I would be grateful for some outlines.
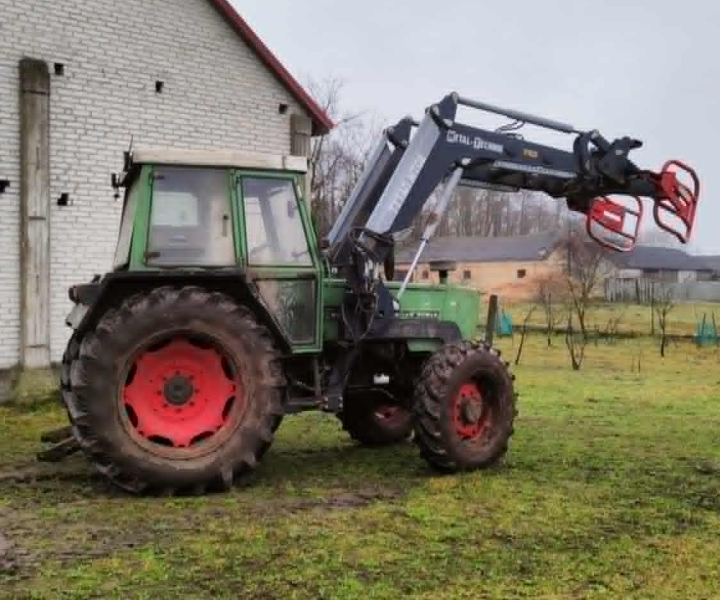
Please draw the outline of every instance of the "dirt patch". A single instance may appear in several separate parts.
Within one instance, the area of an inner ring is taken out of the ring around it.
[[[191,500],[181,506],[173,506],[174,500],[126,498],[99,493],[97,502],[110,501],[109,510],[105,512],[93,508],[94,501],[79,497],[77,489],[70,497],[66,496],[51,508],[53,514],[49,518],[54,522],[51,544],[46,538],[48,516],[41,513],[30,496],[27,502],[18,503],[21,509],[0,511],[0,552],[0,574],[7,574],[14,578],[26,579],[41,569],[43,564],[50,561],[65,565],[112,556],[149,545],[162,547],[172,545],[182,536],[205,531],[209,523],[233,519],[239,508],[238,503],[224,504],[225,495],[204,497],[196,504]],[[268,521],[306,512],[361,509],[379,501],[391,501],[405,496],[401,490],[390,488],[364,488],[357,490],[330,490],[322,497],[283,496],[270,499],[238,496],[243,513],[253,518]],[[67,487],[66,481],[90,477],[89,473],[73,471],[51,476],[44,471],[31,470],[26,472],[0,475],[11,478],[19,486],[44,492],[44,479],[51,479],[48,495]],[[127,511],[133,511],[134,503],[138,507],[135,521],[129,526],[124,520]],[[118,500],[123,507],[117,511]],[[58,476],[62,480],[56,487]]]
[[[0,532],[0,575],[12,575],[16,573],[18,569],[18,565],[15,557],[13,553],[14,544]]]
[[[29,464],[3,470],[0,470],[0,487],[16,484],[25,484],[29,485],[46,481],[79,481],[86,482],[90,479],[98,479],[99,476],[89,471],[81,465],[66,463],[59,464]]]
[[[0,532],[0,563],[7,556],[8,556],[13,546],[11,542]]]
[[[138,528],[131,531],[121,527],[96,525],[86,523],[66,524],[57,523],[53,528],[52,543],[48,544],[44,537],[46,533],[41,515],[30,519],[26,518],[14,525],[5,525],[6,535],[0,534],[0,574],[23,578],[31,577],[33,573],[39,570],[46,561],[56,561],[63,565],[112,556],[120,552],[144,546],[156,541],[156,532],[149,528]],[[6,536],[12,537],[14,543]]]
[[[384,489],[377,489],[359,490],[351,492],[343,492],[322,498],[304,499],[292,499],[279,502],[280,506],[276,507],[281,511],[297,511],[319,509],[349,509],[366,507],[372,503],[378,501],[388,501],[401,498],[404,494],[400,490]]]

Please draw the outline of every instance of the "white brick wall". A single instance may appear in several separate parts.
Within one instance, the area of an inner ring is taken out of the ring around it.
[[[11,188],[0,197],[0,369],[16,365],[19,359],[19,154],[18,63],[23,55],[48,61],[52,74],[54,62],[65,64],[65,76],[52,75],[51,108],[51,352],[54,362],[60,359],[69,331],[63,322],[70,305],[66,295],[68,286],[110,269],[121,208],[109,186],[110,172],[118,170],[132,134],[136,143],[200,147],[230,146],[250,150],[281,153],[290,152],[289,114],[302,111],[292,97],[206,0],[23,0],[0,0],[0,178],[11,179]],[[55,201],[63,191],[69,193],[75,204],[59,208]],[[166,82],[162,95],[155,92],[155,80]],[[285,116],[278,113],[279,102],[290,105]]]

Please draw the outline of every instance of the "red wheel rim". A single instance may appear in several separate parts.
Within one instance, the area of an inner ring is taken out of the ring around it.
[[[245,409],[246,400],[240,375],[223,350],[214,345],[192,341],[183,337],[175,337],[163,345],[151,347],[137,354],[123,382],[122,397],[126,426],[135,439],[158,448],[176,451],[206,450],[222,442]]]
[[[374,414],[378,421],[391,424],[403,418],[403,411],[402,407],[395,405],[380,405],[376,407]]]
[[[471,441],[476,441],[482,438],[485,434],[491,421],[491,408],[489,404],[483,401],[483,396],[480,388],[476,382],[470,382],[462,385],[452,402],[452,420],[456,432],[461,439]]]

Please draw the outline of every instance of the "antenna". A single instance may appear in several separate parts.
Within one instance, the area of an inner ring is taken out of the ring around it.
[[[128,149],[124,153],[124,166],[123,170],[127,172],[131,168],[132,150],[133,150],[134,138],[133,134],[131,134]]]

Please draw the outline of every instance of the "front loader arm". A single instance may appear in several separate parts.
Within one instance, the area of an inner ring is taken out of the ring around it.
[[[359,315],[345,323],[354,342],[388,328],[420,256],[438,226],[458,185],[513,191],[524,189],[542,192],[554,198],[565,198],[570,209],[586,215],[588,235],[600,244],[617,251],[629,251],[635,246],[643,216],[643,197],[654,202],[654,216],[657,224],[686,244],[692,232],[700,187],[695,171],[680,161],[669,161],[658,173],[641,169],[628,156],[643,143],[627,136],[610,142],[596,131],[579,131],[571,125],[471,100],[452,93],[427,109],[423,122],[415,123],[408,117],[386,131],[330,234],[328,257],[334,270],[346,277],[349,284],[343,314]],[[379,277],[379,266],[392,264],[394,234],[408,230],[430,196],[438,189],[442,190],[428,216],[419,249],[398,293],[393,298]],[[571,151],[523,140],[515,131],[525,123],[576,136]],[[504,115],[515,122],[492,131],[457,122],[457,113],[460,106]]]
[[[610,142],[596,131],[582,132],[569,125],[463,98],[453,93],[430,107],[382,190],[363,229],[377,234],[388,235],[407,229],[422,209],[429,196],[443,183],[515,190],[524,189],[543,192],[554,198],[565,198],[570,209],[587,215],[589,234],[600,243],[618,251],[631,250],[635,244],[642,214],[641,196],[654,201],[654,214],[659,226],[686,243],[691,235],[699,192],[698,178],[692,169],[679,161],[669,161],[659,173],[639,169],[629,158],[630,152],[642,145],[641,141],[626,137]],[[577,136],[571,151],[526,141],[507,129],[491,131],[459,123],[456,118],[460,106],[503,114],[521,123],[529,123]],[[614,202],[609,195],[628,196],[630,203]],[[690,180],[684,184],[679,177],[682,173]],[[432,218],[439,219],[443,214],[435,214]],[[459,177],[451,177],[458,170]]]

